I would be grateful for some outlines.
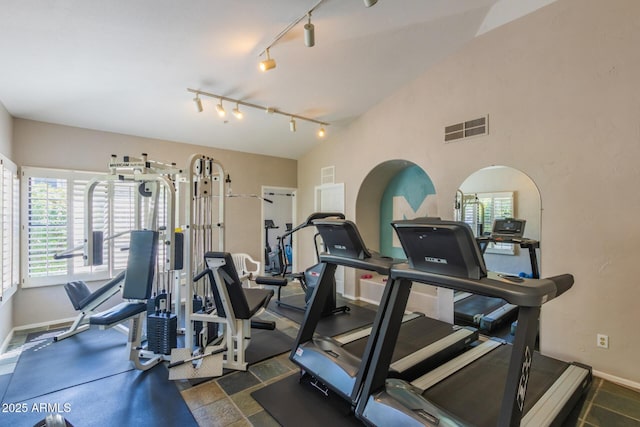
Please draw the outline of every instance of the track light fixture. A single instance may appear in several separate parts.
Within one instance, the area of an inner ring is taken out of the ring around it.
[[[222,100],[221,98],[219,102],[216,106],[216,109],[218,114],[221,118],[226,116],[226,112],[222,104]]]
[[[314,26],[311,22],[311,13],[309,13],[308,16],[308,21],[304,26],[304,37],[305,45],[308,47],[313,47],[315,44],[315,39]]]
[[[259,68],[264,71],[275,67],[275,61],[273,61],[273,65],[268,68],[266,68],[269,64],[270,59],[269,54],[269,49],[272,47],[283,37],[299,23],[305,18],[308,18],[308,22],[304,26],[304,31],[305,45],[309,47],[314,46],[315,42],[314,26],[311,22],[311,13],[322,4],[326,0],[319,0],[315,5],[301,16],[292,22],[279,33],[267,47],[260,52],[258,56],[261,56],[266,53],[267,59],[260,62]]]
[[[240,104],[236,103],[236,107],[232,110],[233,115],[239,120],[240,120],[243,118],[243,114],[239,109],[239,105]]]
[[[196,95],[196,96],[193,100],[195,103],[197,112],[203,112],[203,107],[202,102],[198,95]]]
[[[264,60],[260,62],[259,66],[260,70],[264,72],[272,69],[276,67],[276,63],[274,59],[270,58],[269,48],[268,47],[265,51],[266,53],[267,59]]]
[[[266,112],[272,115],[280,115],[289,117],[289,128],[291,132],[296,132],[297,128],[296,119],[313,123],[320,125],[320,128],[318,132],[318,137],[324,137],[326,132],[324,127],[331,125],[327,122],[326,122],[303,116],[286,112],[273,107],[267,107],[241,100],[231,98],[195,89],[187,88],[187,91],[196,95],[195,99],[199,99],[200,95],[217,99],[216,109],[220,117],[224,117],[226,113],[222,104],[225,101],[236,104],[235,108],[232,111],[235,117],[239,119],[243,118],[243,114],[239,109],[239,105],[241,105]]]
[[[263,71],[269,70],[276,67],[274,60],[269,57],[269,49],[272,47],[283,37],[306,17],[308,20],[304,27],[304,42],[307,47],[311,47],[315,45],[315,28],[311,21],[311,14],[326,0],[319,0],[315,5],[304,14],[292,22],[279,33],[266,48],[261,51],[258,56],[260,57],[266,53],[267,60],[260,61],[259,68]],[[364,0],[364,4],[366,7],[370,7],[376,4],[378,0]]]

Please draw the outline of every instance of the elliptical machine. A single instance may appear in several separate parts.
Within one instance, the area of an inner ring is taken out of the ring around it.
[[[275,225],[274,221],[269,219],[264,220],[265,238],[265,273],[270,273],[274,275],[279,275],[282,268],[282,254],[280,246],[280,237],[278,237],[278,244],[274,251],[269,242],[269,230],[274,230],[281,227]]]
[[[315,288],[319,282],[322,265],[319,262],[308,268],[304,272],[292,273],[287,273],[291,266],[290,261],[285,255],[280,258],[281,264],[280,276],[284,278],[297,279],[305,293],[305,306],[302,307],[286,303],[281,300],[281,287],[278,288],[276,304],[279,306],[301,311],[305,311]],[[279,237],[280,253],[285,254],[284,242],[287,237],[291,238],[294,233],[307,227],[314,226],[313,221],[328,218],[334,218],[345,219],[344,214],[332,212],[317,212],[310,215],[304,222],[288,231]],[[335,276],[333,279],[333,290],[328,297],[323,306],[322,316],[326,316],[342,312],[346,312],[351,309],[347,306],[337,306],[336,289]],[[316,232],[314,236],[314,243],[317,262],[319,259],[319,247],[318,238],[320,234]]]

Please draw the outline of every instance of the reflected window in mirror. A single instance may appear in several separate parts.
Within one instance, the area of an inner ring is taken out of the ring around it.
[[[463,221],[470,225],[476,237],[489,234],[491,231],[495,220],[515,217],[514,192],[495,192],[491,193],[477,193],[464,195],[463,210]],[[517,250],[516,245],[504,243],[490,243],[486,250],[486,253],[502,254],[507,255],[515,255]]]

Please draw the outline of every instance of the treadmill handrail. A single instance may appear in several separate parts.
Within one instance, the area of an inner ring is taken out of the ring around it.
[[[321,253],[319,257],[319,262],[327,263],[375,272],[382,275],[388,275],[392,266],[403,261],[374,254],[370,257],[364,259],[350,258],[342,256],[334,255],[327,253]]]
[[[392,266],[390,275],[392,280],[399,280],[404,279],[441,287],[492,297],[501,298],[512,304],[527,307],[538,307],[562,294],[572,287],[574,279],[570,273],[542,279],[524,279],[516,277],[503,276],[490,272],[488,277],[477,279],[470,279],[420,271],[410,268],[407,263]]]

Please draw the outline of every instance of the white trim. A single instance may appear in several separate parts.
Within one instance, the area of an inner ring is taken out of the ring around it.
[[[0,355],[6,353],[6,351],[9,345],[13,338],[15,328],[14,328],[9,331],[9,332],[7,336],[0,347]]]
[[[640,392],[640,382],[637,382],[622,378],[604,372],[593,370],[592,371],[593,376],[615,383],[619,385],[634,389]]]
[[[14,294],[15,294],[18,288],[18,284],[14,284],[9,288],[4,289],[1,296],[0,307],[9,302]]]
[[[12,328],[0,347],[0,354],[4,354],[15,334],[15,332],[25,330],[32,329],[64,323],[68,322],[71,323],[76,317],[70,317],[68,318],[60,319],[24,325]]]

